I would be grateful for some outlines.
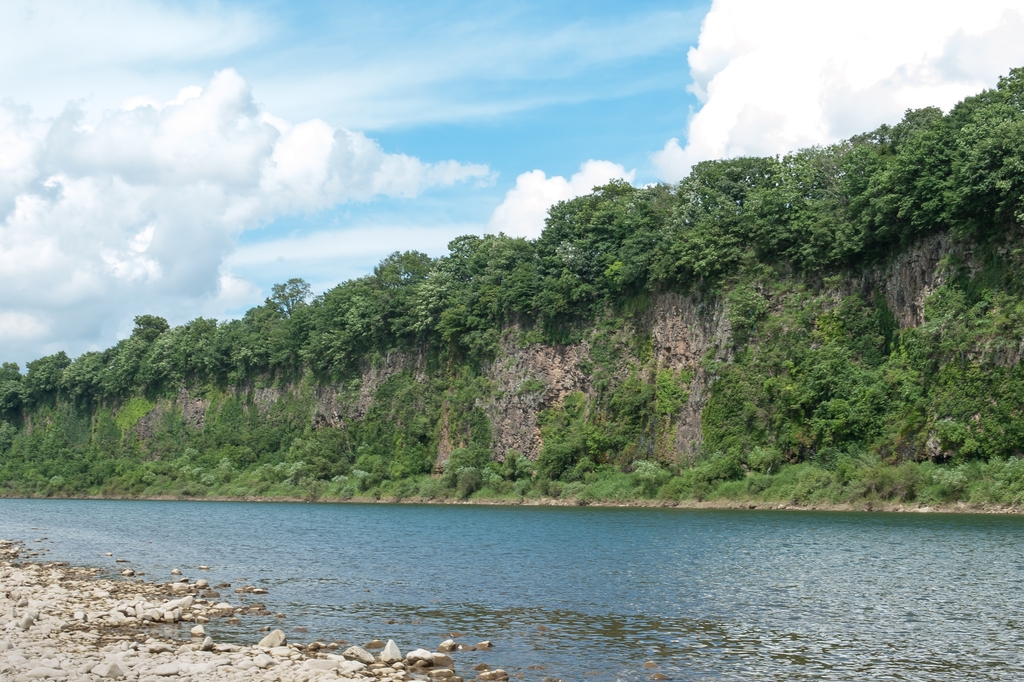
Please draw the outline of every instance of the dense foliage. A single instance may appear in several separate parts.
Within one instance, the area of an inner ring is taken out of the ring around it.
[[[309,489],[347,495],[377,491],[400,496],[474,493],[481,489],[502,495],[586,493],[592,496],[709,496],[724,485],[729,495],[767,495],[777,477],[817,476],[810,489],[840,500],[867,495],[961,499],[971,486],[928,482],[958,467],[980,481],[1014,471],[1024,438],[1024,373],[1019,362],[1024,331],[1024,240],[1024,69],[1016,69],[991,90],[965,100],[946,114],[935,108],[908,111],[903,121],[828,147],[809,148],[781,158],[744,158],[699,163],[681,184],[638,188],[616,181],[551,209],[543,235],[534,241],[498,235],[460,237],[437,260],[416,252],[394,253],[368,274],[314,297],[301,279],[277,285],[263,304],[228,322],[200,318],[174,328],[155,315],[139,315],[132,335],[111,348],[72,359],[62,352],[29,362],[25,373],[9,362],[0,367],[0,481],[8,490],[43,494],[88,491],[244,494]],[[493,390],[481,374],[511,329],[521,344],[587,341],[594,396],[575,395],[539,416],[545,447],[536,463],[512,456],[492,463],[490,424],[480,406]],[[728,361],[704,361],[716,380],[703,415],[704,448],[697,460],[675,461],[670,451],[671,430],[687,397],[693,371],[654,368],[643,314],[653,297],[670,290],[727,308],[733,336]],[[942,233],[957,245],[942,265],[946,276],[927,300],[923,324],[901,330],[883,297],[863,284],[863,275],[932,234]],[[397,373],[379,386],[366,413],[338,428],[316,428],[309,422],[319,385],[332,384],[357,401],[363,372],[397,353],[418,358],[418,369]],[[138,421],[184,388],[208,400],[201,429],[180,410],[168,410],[143,434]],[[443,431],[458,434],[445,476],[429,479]],[[279,401],[260,405],[256,387],[288,387]],[[891,475],[911,477],[894,488],[864,480]],[[615,480],[615,494],[597,484]]]

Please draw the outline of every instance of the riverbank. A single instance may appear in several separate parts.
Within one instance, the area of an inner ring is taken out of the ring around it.
[[[284,632],[264,627],[250,644],[218,643],[206,634],[204,625],[219,619],[240,619],[271,615],[262,604],[247,598],[261,594],[260,588],[244,587],[223,598],[201,579],[178,578],[164,584],[137,578],[133,569],[124,568],[120,578],[103,574],[99,569],[73,567],[63,563],[34,563],[23,561],[22,556],[39,556],[19,542],[0,540],[0,679],[22,682],[48,679],[93,681],[122,679],[130,681],[193,680],[197,682],[250,679],[271,682],[322,682],[341,678],[366,681],[443,680],[463,682],[448,651],[489,649],[490,642],[462,646],[450,641],[442,643],[437,654],[420,648],[403,655],[394,642],[373,641],[360,648],[343,641],[299,643],[288,642]],[[506,672],[479,667],[468,674],[483,682],[508,680]]]
[[[961,502],[929,505],[888,501],[868,500],[858,502],[801,504],[727,499],[705,500],[594,500],[571,498],[498,498],[476,497],[467,499],[451,498],[444,499],[415,497],[405,498],[368,496],[339,498],[289,495],[275,496],[207,496],[201,497],[165,494],[148,496],[118,495],[111,496],[97,495],[0,495],[0,499],[33,499],[179,501],[279,503],[364,504],[419,504],[473,506],[527,506],[625,508],[657,508],[823,512],[862,512],[948,514],[992,514],[1015,515],[1024,514],[1024,506]]]

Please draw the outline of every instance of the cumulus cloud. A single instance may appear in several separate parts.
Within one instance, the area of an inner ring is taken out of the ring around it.
[[[688,53],[692,90],[702,104],[688,122],[685,146],[674,138],[650,157],[664,180],[675,181],[685,176],[693,164],[704,159],[778,154],[809,145],[829,143],[901,118],[904,109],[935,105],[948,109],[962,98],[994,85],[999,75],[1024,62],[1024,0],[977,0],[971,3],[912,0],[865,0],[839,3],[814,0],[715,0],[703,23],[698,45]]]
[[[503,201],[494,211],[488,223],[488,231],[517,237],[536,238],[541,234],[548,209],[558,202],[574,198],[590,192],[596,186],[603,185],[614,179],[624,179],[632,183],[636,170],[626,171],[622,165],[600,160],[589,160],[581,165],[580,170],[568,179],[561,176],[547,177],[543,170],[535,170],[521,174],[517,177],[515,186],[507,192]]]
[[[290,213],[316,211],[350,201],[365,201],[378,196],[413,197],[430,187],[490,177],[488,167],[447,161],[433,165],[403,154],[390,154],[362,133],[331,126],[317,119],[293,125],[262,110],[254,101],[247,81],[231,69],[217,73],[205,87],[184,88],[176,99],[163,103],[137,97],[89,122],[79,105],[71,104],[53,121],[36,120],[27,108],[0,103],[0,320],[2,349],[36,355],[77,338],[104,342],[132,315],[150,311],[191,316],[198,301],[220,300],[226,306],[253,295],[255,288],[231,273],[223,263],[239,233]]]

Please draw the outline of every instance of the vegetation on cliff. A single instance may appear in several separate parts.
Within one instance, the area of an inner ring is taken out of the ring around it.
[[[278,285],[264,304],[229,322],[200,319],[172,328],[160,317],[141,315],[131,336],[109,349],[70,359],[64,352],[0,369],[0,487],[9,494],[125,494],[362,496],[572,496],[584,499],[715,498],[844,502],[869,499],[1019,503],[1024,495],[1024,371],[1020,363],[1024,331],[1024,69],[1016,69],[991,90],[965,100],[946,114],[935,108],[908,111],[903,121],[828,147],[805,149],[782,158],[746,158],[700,163],[680,184],[637,188],[618,181],[553,207],[542,236],[533,242],[499,235],[460,237],[440,259],[413,252],[394,253],[367,275],[313,297],[301,279]],[[493,406],[510,392],[495,381],[514,348],[579,347],[579,387],[556,393],[541,378],[527,377],[513,390],[517,404],[532,406],[541,446],[532,454],[496,443]],[[694,361],[666,363],[654,347],[650,310],[667,294],[686,296],[723,336]],[[941,239],[941,261],[921,266],[931,279],[920,320],[895,309],[877,274],[930,240]],[[699,410],[700,432],[688,433],[679,421],[687,410]]]

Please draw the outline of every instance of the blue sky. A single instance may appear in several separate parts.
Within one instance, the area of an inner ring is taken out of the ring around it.
[[[268,109],[298,120],[312,116],[368,133],[388,151],[430,160],[454,159],[489,165],[495,177],[487,184],[434,189],[412,200],[383,198],[319,212],[282,217],[261,230],[245,232],[239,244],[251,244],[314,231],[384,223],[437,229],[431,252],[439,256],[451,232],[480,231],[520,173],[536,169],[568,177],[587,159],[608,159],[637,172],[637,182],[654,182],[659,178],[647,155],[673,137],[684,135],[687,116],[698,100],[685,89],[689,81],[686,51],[695,44],[710,1],[614,3],[610,2],[437,3],[391,3],[370,11],[354,3],[264,4],[254,6],[276,27],[264,43],[241,51],[232,63],[251,82]],[[381,254],[356,255],[336,268],[314,266],[304,275],[320,288],[370,270]],[[289,262],[241,271],[265,287],[289,273]],[[312,96],[304,91],[298,104],[290,99],[296,72],[315,82],[338,85]],[[361,80],[375,73],[383,84],[362,86],[365,99],[357,102],[347,96],[344,84]],[[410,63],[423,58],[422,68]]]
[[[534,239],[549,207],[617,176],[638,184],[679,181],[700,160],[751,154],[781,154],[807,145],[827,144],[899,118],[907,107],[951,105],[1024,62],[1024,0],[834,0],[737,0],[602,2],[244,2],[233,0],[8,0],[0,5],[0,359],[24,361],[63,349],[73,354],[107,347],[130,332],[135,314],[160,314],[177,324],[201,315],[225,319],[261,302],[274,283],[302,276],[319,291],[365,273],[392,250],[416,249],[440,256],[451,237],[494,230]]]

